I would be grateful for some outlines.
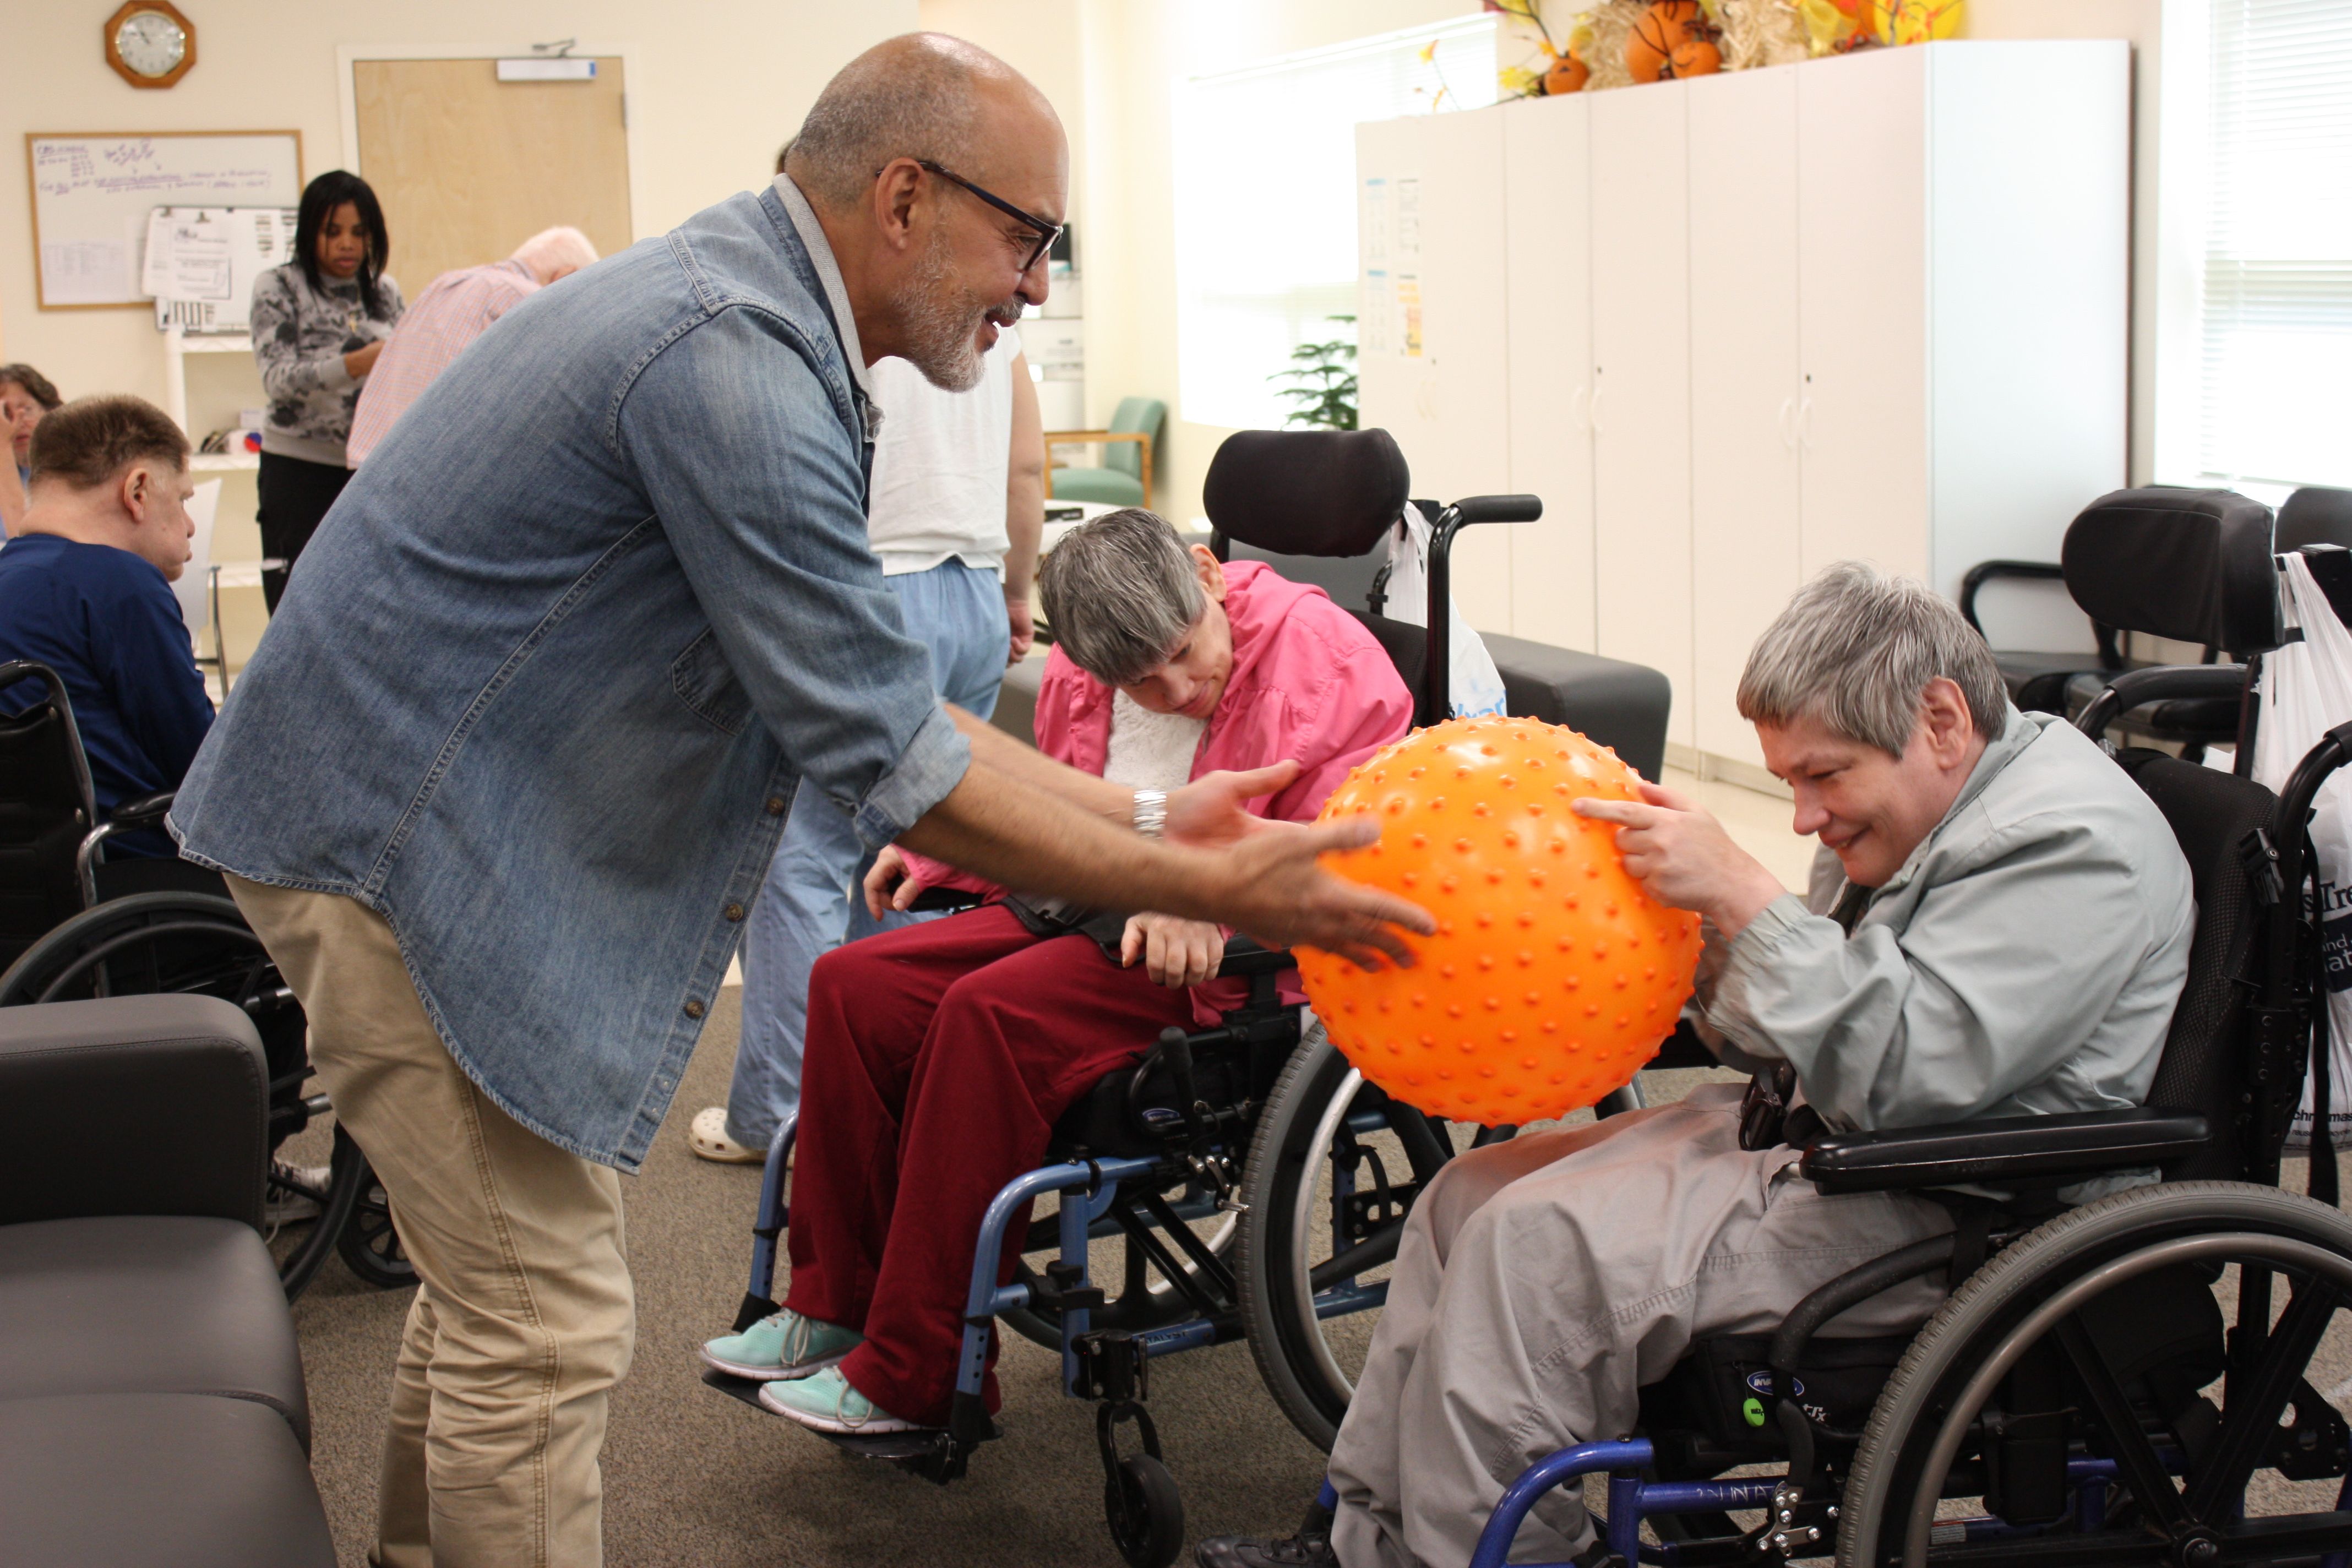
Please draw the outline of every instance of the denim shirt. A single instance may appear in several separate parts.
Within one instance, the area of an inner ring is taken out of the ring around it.
[[[933,697],[926,649],[907,637],[864,530],[870,441],[855,331],[829,249],[798,191],[781,179],[537,293],[499,320],[417,400],[349,484],[300,559],[280,608],[181,789],[171,824],[190,858],[252,880],[353,897],[388,920],[426,1011],[460,1068],[500,1107],[559,1147],[628,1171],[642,1163],[717,992],[803,775],[842,806],[872,846],[895,838],[962,777],[970,753]]]

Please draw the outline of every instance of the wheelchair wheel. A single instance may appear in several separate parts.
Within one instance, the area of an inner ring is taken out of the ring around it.
[[[403,1249],[382,1184],[361,1153],[359,1189],[347,1223],[335,1235],[336,1250],[349,1268],[362,1281],[380,1289],[401,1289],[416,1283],[415,1268]],[[338,1149],[350,1139],[338,1128]]]
[[[340,1125],[335,1130],[329,1180],[319,1215],[303,1223],[308,1226],[297,1243],[279,1260],[280,1281],[289,1305],[308,1289],[329,1256],[338,1250],[341,1237],[350,1229],[367,1185],[373,1180],[362,1152]]]
[[[2352,1433],[2310,1377],[2336,1384],[2347,1345],[2322,1342],[2352,1297],[2352,1218],[2303,1196],[2263,1186],[2214,1181],[2135,1188],[2066,1213],[2010,1247],[1952,1295],[1915,1341],[1878,1399],[1849,1471],[1837,1526],[1840,1568],[1941,1563],[2315,1563],[2352,1549],[2352,1521],[2343,1513]],[[2205,1291],[2246,1304],[2254,1333],[2231,1331],[2225,1363],[2220,1307],[2205,1310]],[[1939,1500],[1980,1496],[1995,1522],[1937,1519]],[[2168,1279],[2192,1310],[2149,1308]],[[2084,1480],[2090,1468],[2110,1465],[2113,1481]]]
[[[1145,1453],[1120,1461],[1116,1478],[1106,1481],[1106,1514],[1115,1542],[1124,1561],[1135,1568],[1169,1568],[1181,1551],[1184,1539],[1183,1508],[1173,1475],[1160,1458]]]
[[[1313,1021],[1286,1066],[1258,1120],[1241,1187],[1246,1209],[1239,1233],[1238,1293],[1244,1332],[1269,1392],[1302,1435],[1328,1452],[1353,1394],[1412,1201],[1463,1142],[1486,1142],[1510,1136],[1513,1130],[1451,1126],[1391,1099],[1355,1072]]]

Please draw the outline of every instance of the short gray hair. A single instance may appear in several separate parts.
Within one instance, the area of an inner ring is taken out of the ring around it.
[[[1801,718],[1814,718],[1835,734],[1901,756],[1916,730],[1926,687],[1936,677],[1949,679],[1959,688],[1979,735],[1997,738],[2005,727],[2009,704],[2003,682],[1984,639],[1949,602],[1916,579],[1885,574],[1865,562],[1847,561],[1830,565],[1803,585],[1754,646],[1736,692],[1737,709],[1750,722],[1781,727]]]
[[[961,163],[978,115],[977,83],[985,75],[1011,74],[1008,67],[974,45],[941,34],[911,34],[885,41],[847,64],[824,88],[782,155],[796,181],[819,204],[836,210],[851,206],[866,195],[880,168],[900,156],[926,160],[953,168]]]
[[[1168,521],[1148,510],[1130,508],[1106,514],[1070,530],[1045,558],[1038,574],[1039,596],[1057,647],[1082,670],[1110,686],[1129,685],[1169,659],[1201,615],[1206,599],[1194,558]]]

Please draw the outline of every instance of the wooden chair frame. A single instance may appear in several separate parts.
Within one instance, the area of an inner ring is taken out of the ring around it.
[[[1058,445],[1089,445],[1124,442],[1140,445],[1140,482],[1144,499],[1142,504],[1147,510],[1152,507],[1153,478],[1153,443],[1149,432],[1116,432],[1105,430],[1048,431],[1044,437],[1048,452],[1048,499],[1052,493],[1052,449]]]

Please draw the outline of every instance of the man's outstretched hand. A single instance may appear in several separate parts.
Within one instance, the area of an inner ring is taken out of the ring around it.
[[[1227,883],[1217,903],[1217,916],[1267,947],[1309,946],[1329,952],[1368,969],[1379,969],[1383,958],[1404,968],[1413,963],[1413,952],[1402,932],[1433,933],[1436,924],[1427,911],[1398,897],[1335,876],[1318,864],[1316,858],[1326,851],[1365,847],[1379,838],[1379,824],[1369,816],[1354,816],[1333,822],[1307,825],[1253,818],[1256,830],[1219,852],[1222,877]],[[1248,782],[1279,771],[1266,768],[1247,773],[1205,775]],[[1278,765],[1295,773],[1295,763]]]
[[[1211,772],[1168,794],[1166,836],[1172,842],[1217,848],[1276,825],[1247,812],[1248,801],[1280,792],[1297,777],[1301,765],[1295,761],[1285,761],[1255,770]]]
[[[1788,891],[1768,869],[1733,842],[1719,822],[1687,797],[1657,784],[1642,784],[1643,802],[1585,797],[1573,803],[1578,816],[1621,825],[1615,838],[1626,868],[1659,901],[1709,917],[1726,939],[1737,935],[1763,908]]]

